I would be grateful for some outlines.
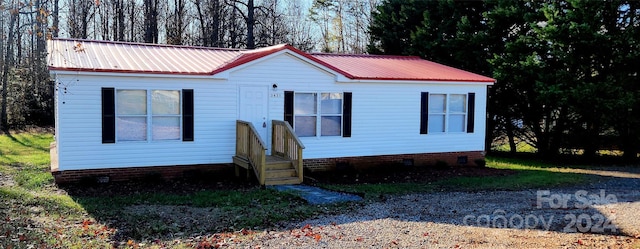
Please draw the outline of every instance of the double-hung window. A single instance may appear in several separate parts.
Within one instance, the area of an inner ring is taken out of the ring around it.
[[[434,133],[461,133],[465,132],[469,133],[473,133],[473,124],[475,100],[475,93],[463,94],[431,94],[424,92],[422,93],[421,122],[421,134]]]
[[[320,136],[342,136],[343,106],[343,93],[295,93],[294,108],[295,117],[294,120],[294,129],[297,135],[303,137],[316,136],[320,133]]]
[[[147,141],[150,134],[152,140],[179,140],[181,127],[180,96],[180,91],[176,90],[140,90],[118,89],[116,92],[116,135],[117,141]]]
[[[303,137],[336,136],[351,137],[352,107],[352,92],[346,92],[339,93],[335,92],[321,92],[317,93],[309,92],[301,92],[285,91],[284,112],[284,118],[292,127],[298,136]]]
[[[164,90],[124,89],[102,88],[103,134],[103,143],[109,143],[131,141],[149,141],[174,140],[193,141],[193,90],[188,89],[178,90]]]

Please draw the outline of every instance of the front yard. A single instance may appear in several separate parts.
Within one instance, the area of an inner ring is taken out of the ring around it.
[[[640,175],[638,167],[609,167],[597,168],[557,165],[501,158],[487,158],[487,169],[454,166],[442,169],[420,167],[398,170],[383,169],[310,175],[309,183],[332,189],[364,194],[365,202],[329,205],[310,205],[293,195],[260,188],[254,184],[232,179],[232,172],[220,178],[167,181],[152,179],[127,183],[55,185],[48,169],[48,146],[52,139],[51,134],[34,132],[0,136],[0,248],[108,248],[115,247],[182,248],[227,246],[232,247],[264,246],[269,247],[354,247],[461,246],[500,247],[505,245],[486,240],[494,233],[496,240],[516,234],[524,234],[522,240],[548,240],[550,246],[559,241],[567,247],[604,245],[599,240],[609,240],[620,247],[640,247],[638,232],[629,228],[603,234],[568,233],[561,231],[546,231],[540,227],[523,230],[489,227],[476,224],[463,224],[465,215],[481,216],[492,209],[480,210],[485,206],[506,209],[501,198],[513,195],[513,200],[536,199],[536,190],[549,189],[572,193],[584,186],[590,190],[602,188],[611,193],[619,193],[621,206],[607,207],[622,215],[638,207],[640,201],[638,191]],[[527,205],[504,211],[513,215],[540,211]],[[469,203],[463,208],[452,208],[443,204],[445,200]],[[605,213],[588,209],[591,216]],[[637,224],[620,222],[620,228]],[[361,234],[360,229],[377,232]],[[625,183],[618,187],[616,178]],[[579,209],[571,211],[577,215],[581,214]],[[457,231],[447,238],[448,231]],[[558,221],[557,226],[567,225]]]

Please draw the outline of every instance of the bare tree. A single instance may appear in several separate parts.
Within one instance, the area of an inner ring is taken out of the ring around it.
[[[93,18],[95,14],[94,3],[93,1],[81,0],[70,0],[68,6],[69,10],[67,18],[68,18],[69,36],[73,38],[77,38],[88,39],[88,31],[90,22]]]
[[[185,20],[186,16],[185,1],[183,0],[173,0],[173,13],[169,13],[169,10],[167,10],[167,21],[165,27],[167,39],[167,44],[173,44],[178,45],[183,44],[184,35],[185,27]],[[169,9],[169,5],[167,5],[167,9]]]
[[[144,42],[149,43],[158,43],[159,34],[158,27],[158,10],[159,0],[144,0],[144,9],[145,7],[144,16],[145,16],[144,23]],[[132,11],[132,15],[134,14]]]
[[[314,34],[311,21],[308,16],[308,7],[304,6],[300,1],[290,1],[286,7],[283,21],[287,30],[285,35],[284,42],[304,51],[309,51],[313,50],[318,42]]]
[[[322,39],[322,45],[321,50],[324,52],[330,52],[333,50],[332,46],[331,31],[330,29],[331,13],[333,6],[332,2],[329,0],[314,0],[313,5],[310,9],[310,16],[311,20],[315,22],[319,26]]]
[[[60,24],[59,23],[59,0],[54,0],[53,19],[53,26],[49,29],[51,29],[52,35],[54,37],[58,37],[59,33]]]
[[[8,33],[8,37],[6,41],[6,51],[3,65],[2,76],[2,99],[0,115],[0,130],[4,132],[8,132],[9,127],[7,122],[8,120],[7,116],[8,92],[7,94],[8,86],[9,70],[14,64],[14,55],[13,46],[17,20],[18,22],[19,10],[16,6],[12,6],[9,10],[10,14],[10,19],[7,32]]]
[[[312,7],[310,9],[310,17],[319,27],[322,38],[322,45],[321,50],[327,52],[336,52],[363,53],[368,43],[368,33],[367,35],[368,26],[371,21],[371,13],[379,5],[379,0],[361,0],[357,1],[341,0],[314,0]]]

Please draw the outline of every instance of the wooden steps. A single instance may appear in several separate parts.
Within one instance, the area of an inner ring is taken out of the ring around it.
[[[282,178],[267,178],[265,181],[265,185],[280,185],[295,184],[299,184],[301,183],[298,177],[284,177]]]
[[[274,156],[266,156],[266,166],[265,181],[265,185],[273,185],[296,184],[301,184],[296,171],[291,161],[285,159],[280,157]]]
[[[297,172],[292,162],[280,157],[272,156],[266,156],[265,181],[265,185],[273,185],[296,184],[300,184],[301,182]],[[247,169],[247,170],[251,169],[251,165],[248,159],[242,157],[234,156],[233,159],[233,163],[237,166]],[[236,171],[236,175],[240,175],[238,169]]]

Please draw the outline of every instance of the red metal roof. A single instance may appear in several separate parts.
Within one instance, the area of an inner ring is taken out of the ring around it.
[[[358,55],[340,54],[306,53],[286,44],[277,45],[253,50],[227,49],[149,44],[65,39],[55,39],[48,42],[48,64],[50,70],[72,71],[137,73],[200,75],[213,75],[261,58],[280,51],[287,50],[338,73],[350,79],[359,80],[397,80],[422,81],[494,82],[494,79],[436,63],[411,56]]]
[[[104,41],[96,41],[65,39],[55,39],[48,42],[48,65],[50,70],[75,71],[106,72],[140,73],[175,74],[202,75],[210,75],[213,70],[241,56],[241,50],[197,47],[176,46],[151,44],[127,43]]]
[[[392,80],[423,80],[432,81],[495,82],[494,79],[462,70],[425,60],[415,56],[398,56],[376,55],[325,54],[311,54],[312,56],[345,72],[347,77],[353,79]]]

